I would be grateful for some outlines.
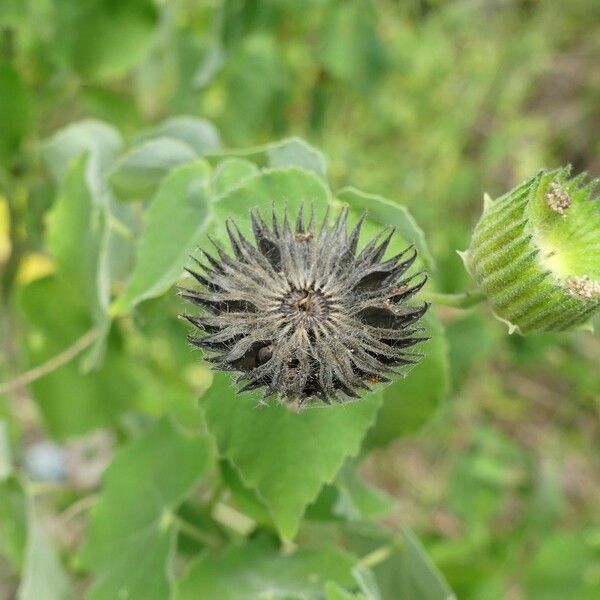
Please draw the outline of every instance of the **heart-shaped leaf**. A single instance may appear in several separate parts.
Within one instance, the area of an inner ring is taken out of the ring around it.
[[[140,141],[144,141],[159,138],[171,138],[185,143],[195,150],[198,156],[217,150],[221,144],[218,132],[212,123],[208,120],[190,116],[182,115],[178,115],[167,119],[140,136]]]
[[[213,384],[202,398],[201,403],[210,432],[214,435],[221,456],[229,460],[237,470],[244,484],[256,491],[266,504],[283,539],[293,539],[307,505],[314,501],[323,485],[333,480],[347,458],[357,453],[363,438],[374,419],[381,401],[378,393],[348,405],[308,408],[298,414],[274,402],[259,407],[260,394],[236,395],[228,375],[221,373],[215,375]]]
[[[151,139],[135,146],[120,158],[115,164],[108,175],[109,181],[118,196],[122,199],[137,199],[149,197],[155,190],[165,175],[178,166],[194,161],[198,156],[194,149],[187,143],[173,138],[161,137],[162,138]]]

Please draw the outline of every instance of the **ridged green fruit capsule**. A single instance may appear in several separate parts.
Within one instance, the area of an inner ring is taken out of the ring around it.
[[[507,324],[511,333],[516,331],[522,334],[565,331],[580,327],[588,322],[594,312],[600,310],[600,202],[592,194],[599,180],[586,182],[586,173],[570,178],[570,168],[542,171],[494,201],[486,196],[482,216],[475,228],[469,249],[461,255],[469,272],[480,290],[484,293],[496,316]]]

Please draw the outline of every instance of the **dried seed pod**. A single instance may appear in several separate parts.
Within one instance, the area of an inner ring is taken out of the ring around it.
[[[518,185],[515,189],[494,201],[486,200],[481,218],[474,231],[468,252],[462,254],[467,269],[487,298],[497,317],[508,324],[510,332],[530,333],[566,331],[585,324],[600,307],[600,202],[592,195],[598,180],[585,183],[586,173],[570,179],[569,168],[541,172]]]
[[[254,238],[252,244],[231,221],[226,224],[233,255],[215,243],[216,257],[204,252],[204,261],[196,261],[200,271],[188,270],[202,288],[198,290],[181,290],[182,297],[203,309],[203,315],[183,315],[205,336],[190,336],[191,343],[209,352],[208,359],[216,369],[238,372],[237,382],[243,384],[240,391],[264,388],[264,396],[275,395],[286,404],[303,405],[315,398],[327,403],[359,397],[358,390],[370,388],[369,383],[390,381],[386,374],[402,374],[423,356],[410,348],[427,338],[416,324],[428,308],[428,304],[412,305],[406,302],[422,288],[426,280],[425,274],[406,275],[416,258],[416,252],[412,247],[389,259],[383,259],[395,230],[383,232],[359,250],[358,245],[364,214],[352,231],[348,233],[346,208],[331,226],[327,217],[317,229],[313,212],[306,221],[301,208],[293,228],[286,214],[282,222],[273,212],[271,226],[255,210],[250,215]]]

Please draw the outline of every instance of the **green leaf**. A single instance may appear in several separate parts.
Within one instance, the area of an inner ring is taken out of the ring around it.
[[[383,404],[374,426],[370,431],[366,440],[366,448],[385,445],[402,436],[416,432],[436,414],[443,402],[449,390],[450,377],[449,373],[448,352],[444,328],[431,308],[423,319],[430,339],[419,348],[425,355],[421,362],[409,371],[405,378],[396,380],[382,390]]]
[[[27,533],[27,509],[25,495],[20,481],[14,476],[10,476],[0,482],[0,554],[8,560],[15,572],[20,572],[23,566]]]
[[[227,194],[217,199],[213,205],[215,217],[211,233],[226,244],[228,241],[225,225],[227,218],[235,219],[242,232],[252,237],[249,213],[252,208],[258,208],[265,217],[269,218],[274,206],[280,216],[286,206],[289,214],[294,216],[303,204],[308,211],[313,206],[317,220],[323,217],[330,200],[330,193],[324,182],[312,173],[293,167],[289,168],[266,170],[252,177],[247,178],[240,186],[233,189]]]
[[[348,405],[325,407],[310,407],[299,413],[295,413],[274,402],[265,406],[259,406],[260,393],[236,395],[228,375],[218,372],[211,387],[200,400],[210,432],[214,435],[221,456],[229,460],[237,470],[244,484],[255,490],[268,507],[278,531],[284,539],[292,539],[295,535],[307,505],[314,501],[323,485],[332,482],[345,459],[356,454],[366,432],[371,425],[380,405],[378,393]]]
[[[208,120],[195,117],[182,115],[168,118],[147,132],[140,136],[139,141],[145,141],[158,138],[170,138],[183,142],[192,148],[198,156],[217,150],[221,145],[219,134],[214,125]]]
[[[482,312],[463,311],[445,327],[449,346],[449,354],[453,389],[459,390],[461,384],[470,370],[488,359],[495,347],[495,341],[494,336],[497,331]],[[520,337],[519,342],[523,340],[532,340],[536,341],[542,339],[540,336]],[[535,357],[535,350],[527,348],[526,357]],[[477,339],[477,343],[472,342]]]
[[[403,206],[390,201],[378,195],[368,194],[351,187],[346,187],[337,192],[336,196],[341,202],[346,203],[355,211],[360,213],[365,210],[368,212],[368,220],[372,223],[385,227],[393,226],[405,242],[414,244],[419,254],[419,259],[429,271],[434,270],[434,261],[427,246],[424,234],[408,210]]]
[[[73,597],[71,587],[54,547],[43,531],[37,516],[33,498],[26,493],[26,489],[19,478],[13,475],[0,482],[0,554],[6,558],[15,572],[21,574],[21,583],[18,594],[19,600],[37,600],[41,598],[49,600],[69,600]]]
[[[348,591],[344,589],[334,582],[327,582],[325,588],[326,596],[327,600],[366,600],[366,598],[363,594],[359,593],[353,593]]]
[[[295,167],[315,174],[325,180],[327,169],[327,161],[321,152],[303,140],[297,137],[290,137],[277,142],[239,150],[224,150],[207,157],[212,161],[226,157],[235,157],[250,160],[260,167],[274,168]]]
[[[281,553],[273,543],[267,540],[259,539],[238,548],[232,546],[219,556],[205,555],[194,561],[186,575],[179,584],[175,596],[175,600],[240,600],[264,598],[275,598],[301,600],[321,600],[326,582],[330,580],[347,587],[355,587],[350,571],[354,563],[353,557],[339,550],[331,548],[317,549],[303,549],[287,555]]]
[[[299,138],[293,137],[282,141],[265,146],[265,151],[269,166],[274,168],[281,167],[298,167],[313,172],[323,178],[325,178],[327,169],[326,161],[323,154]]]
[[[17,71],[7,64],[0,63],[0,103],[2,114],[0,121],[0,160],[9,161],[13,158],[29,128],[31,120],[31,103],[28,90]]]
[[[48,216],[48,245],[56,263],[58,272],[73,294],[81,296],[83,302],[90,306],[90,313],[95,316],[104,312],[108,303],[108,289],[100,284],[103,274],[99,272],[100,262],[100,247],[104,229],[103,212],[100,206],[95,205],[86,181],[86,167],[88,160],[84,155],[74,161],[65,177],[61,192]]]
[[[272,520],[267,508],[263,501],[258,497],[255,491],[245,486],[235,468],[228,461],[224,460],[221,463],[221,474],[223,482],[227,487],[234,505],[244,514],[249,517],[257,523],[264,526],[272,526]]]
[[[169,597],[172,581],[172,556],[175,549],[176,532],[174,514],[180,504],[195,487],[211,465],[211,449],[206,437],[192,437],[177,430],[166,420],[162,420],[139,438],[120,450],[107,470],[104,479],[104,487],[101,498],[92,511],[86,540],[80,556],[83,565],[95,575],[95,581],[88,597],[92,600],[112,600],[123,597],[129,600],[163,600]]]
[[[335,482],[335,486],[338,492],[338,497],[333,508],[334,513],[341,517],[351,520],[365,520],[382,518],[391,512],[396,505],[394,499],[384,492],[368,484],[361,479],[352,461],[348,461],[341,470]]]
[[[38,600],[42,598],[46,600],[70,600],[74,597],[71,585],[64,570],[56,551],[51,542],[46,536],[39,522],[32,499],[28,500],[28,531],[24,567],[22,575],[22,580],[18,596],[20,600]]]
[[[83,180],[83,172],[73,173],[73,178],[68,177],[64,191],[48,217],[48,243],[58,267],[58,275],[73,295],[79,295],[86,304],[93,323],[99,334],[81,360],[82,372],[88,372],[96,368],[104,357],[106,338],[109,332],[110,324],[107,311],[109,303],[109,267],[107,256],[110,234],[106,216],[108,212],[104,207],[94,207]]]
[[[386,516],[396,508],[396,503],[394,499],[384,492],[364,482],[357,471],[356,465],[357,461],[350,459],[343,466],[333,483],[323,487],[317,499],[307,508],[305,519],[319,522],[344,520],[349,521],[358,521],[380,519]],[[245,496],[250,495],[250,491],[245,489]],[[235,492],[234,497],[239,497]]]
[[[395,534],[371,521],[361,523],[347,523],[344,527],[345,546],[368,559],[373,554],[381,552],[384,559],[376,562],[371,568],[382,598],[398,598],[414,600],[455,600],[455,596],[442,575],[425,552],[421,544],[410,530],[404,528],[400,534]],[[369,582],[364,581],[361,590],[365,591],[364,584]]]
[[[106,339],[110,325],[107,313],[111,281],[121,276],[124,264],[128,265],[133,250],[128,228],[133,220],[131,207],[117,201],[106,183],[105,174],[122,147],[122,140],[117,130],[101,121],[85,120],[67,127],[54,134],[43,146],[42,153],[50,171],[62,189],[49,216],[49,245],[56,258],[61,274],[72,286],[77,294],[83,293],[87,300],[94,323],[101,332],[82,361],[84,370],[89,371],[98,366],[104,354]]]
[[[405,530],[402,535],[404,544],[401,555],[399,573],[400,585],[398,589],[403,591],[405,597],[417,600],[454,600],[455,596],[436,567],[427,556],[422,545],[410,530]]]
[[[117,331],[113,330],[108,340],[104,365],[99,371],[82,375],[75,361],[68,362],[30,385],[31,393],[39,407],[48,434],[55,438],[63,439],[89,431],[95,428],[115,424],[121,414],[131,408],[137,391],[137,384],[132,375],[136,365],[123,353],[122,342]],[[24,321],[27,325],[24,344],[31,368],[44,363],[62,352],[89,331],[92,326],[88,308],[71,289],[55,277],[47,277],[33,282],[21,290],[18,300]]]
[[[154,36],[157,19],[157,12],[151,0],[131,0],[127,2],[105,2],[101,0],[93,0],[83,3],[57,3],[58,38],[66,48],[67,56],[74,67],[83,77],[99,80],[113,79],[123,75],[140,61],[149,50]]]
[[[189,163],[197,158],[197,154],[189,144],[178,140],[166,137],[162,137],[147,141],[135,146],[120,158],[113,167],[108,175],[108,180],[117,194],[122,199],[133,199],[146,198],[152,194],[165,175],[178,166]]]
[[[224,195],[240,185],[246,179],[259,173],[258,167],[253,163],[247,160],[238,158],[228,158],[217,164],[213,178],[213,187],[215,198]]]
[[[338,477],[335,482],[324,486],[315,502],[308,506],[304,518],[303,524],[310,521],[307,525],[307,529],[300,529],[298,544],[303,545],[308,540],[309,544],[314,542],[321,543],[329,534],[322,536],[319,532],[321,526],[336,528],[343,521],[361,524],[366,521],[357,517],[356,509],[363,510],[368,515],[368,506],[378,504],[377,516],[372,512],[372,519],[379,519],[389,512],[391,498],[386,497],[366,502],[361,501],[356,503],[351,513],[340,503],[340,493],[337,486]],[[227,488],[230,497],[229,502],[244,515],[251,518],[261,529],[274,531],[273,521],[264,502],[258,497],[257,492],[250,489],[241,482],[239,474],[235,470],[227,461],[221,461],[221,470],[223,481]],[[369,493],[384,494],[361,481],[361,486]],[[313,531],[317,532],[314,539],[310,536]],[[385,511],[381,509],[386,501]]]
[[[352,571],[354,577],[359,585],[360,590],[363,592],[366,600],[382,600],[382,596],[376,579],[374,573],[369,569],[359,564],[357,564]]]
[[[425,317],[423,322],[431,339],[419,348],[425,355],[422,361],[406,374],[405,378],[397,379],[382,390],[383,404],[375,425],[367,436],[366,448],[386,444],[399,437],[416,431],[426,423],[436,412],[447,394],[449,386],[449,369],[444,329],[431,309]],[[377,233],[385,226],[396,226],[397,233],[392,240],[388,251],[391,256],[405,249],[407,244],[414,243],[418,253],[418,263],[432,269],[433,263],[423,233],[405,207],[393,203],[379,196],[369,195],[352,188],[345,188],[336,194],[339,201],[348,204],[353,218],[357,218],[366,209],[368,217],[363,229],[363,239],[368,239]]]
[[[145,216],[145,222],[138,248],[137,261],[124,292],[115,302],[112,309],[116,315],[128,313],[136,304],[146,299],[158,296],[170,288],[182,272],[190,253],[199,242],[211,219],[209,204],[209,166],[203,160],[175,169],[161,184],[150,204]]]
[[[42,156],[50,172],[57,183],[61,183],[66,176],[74,159],[87,152],[91,156],[87,168],[88,183],[93,194],[97,195],[101,177],[121,150],[123,142],[119,132],[112,126],[102,121],[91,119],[87,119],[73,123],[53,134],[42,146]]]

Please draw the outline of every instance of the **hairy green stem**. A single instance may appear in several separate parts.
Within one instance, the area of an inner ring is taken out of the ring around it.
[[[420,295],[422,299],[433,304],[435,304],[464,309],[469,308],[484,301],[487,297],[484,293],[477,290],[467,292],[454,294],[450,294],[434,292],[425,292]]]

